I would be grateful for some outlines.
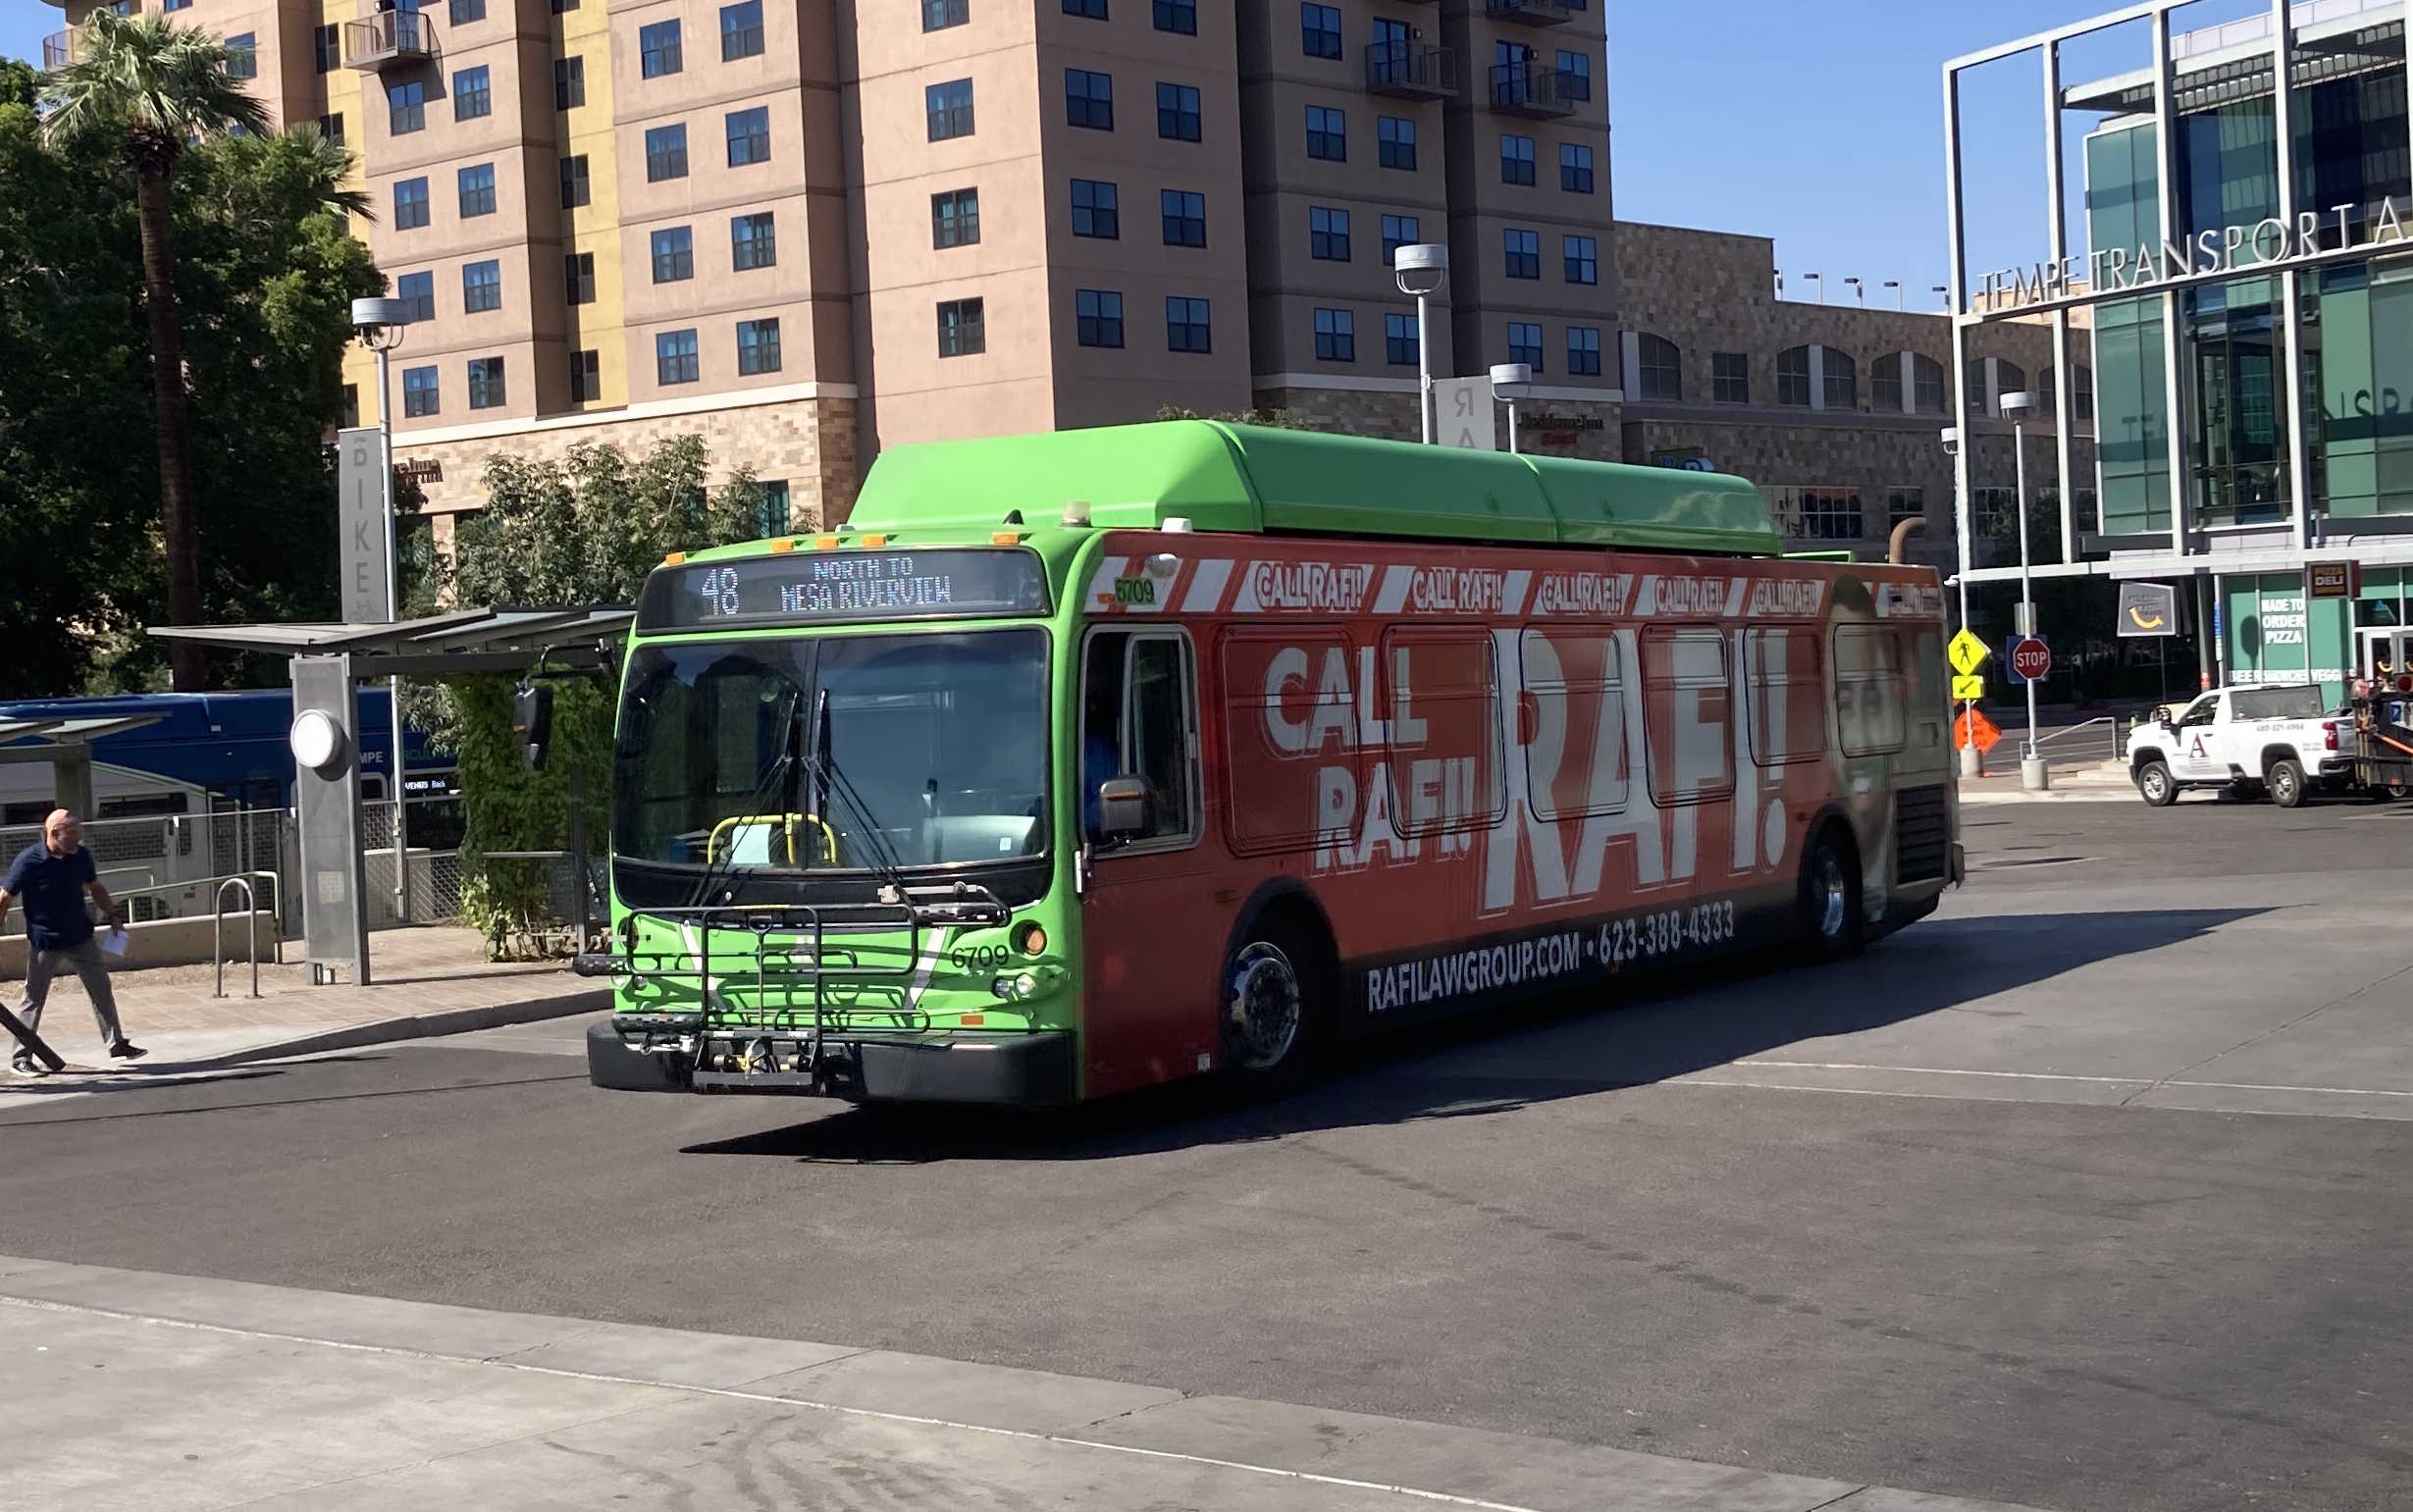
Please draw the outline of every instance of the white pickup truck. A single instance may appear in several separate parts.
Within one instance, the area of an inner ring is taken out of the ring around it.
[[[2342,790],[2353,781],[2353,733],[2350,717],[2327,718],[2319,688],[2297,684],[2230,687],[2203,694],[2175,717],[2139,725],[2132,735],[2127,763],[2138,791],[2148,804],[2159,808],[2173,804],[2184,788],[2211,788],[2242,793],[2263,790],[2281,807],[2295,808],[2316,790]]]

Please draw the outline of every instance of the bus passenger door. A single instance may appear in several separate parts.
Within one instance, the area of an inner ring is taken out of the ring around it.
[[[1084,648],[1079,797],[1083,835],[1090,856],[1081,926],[1084,967],[1083,1047],[1086,1090],[1093,1095],[1155,1083],[1196,1071],[1216,1047],[1215,994],[1224,933],[1207,914],[1209,862],[1200,846],[1205,832],[1195,656],[1188,636],[1180,630],[1100,630],[1092,632]],[[1138,835],[1110,840],[1096,833],[1097,787],[1113,777],[1139,777],[1149,786],[1147,825]]]

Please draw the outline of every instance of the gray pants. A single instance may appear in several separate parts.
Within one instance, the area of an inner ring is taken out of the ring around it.
[[[123,1038],[106,963],[96,937],[89,937],[75,945],[30,951],[19,1015],[28,1029],[37,1029],[52,979],[63,965],[74,969],[89,999],[103,1046],[114,1046]],[[14,1051],[18,1059],[24,1059],[26,1054],[21,1048]]]

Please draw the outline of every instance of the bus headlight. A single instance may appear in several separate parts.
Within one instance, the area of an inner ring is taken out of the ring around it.
[[[1027,1000],[1036,996],[1039,990],[1040,982],[1035,973],[1025,971],[1016,976],[1013,981],[1014,995],[1019,999]]]

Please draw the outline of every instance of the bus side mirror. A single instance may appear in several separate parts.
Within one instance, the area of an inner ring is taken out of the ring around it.
[[[1148,828],[1149,789],[1145,780],[1137,777],[1118,777],[1102,782],[1098,790],[1099,833],[1106,838],[1128,838],[1144,832]]]
[[[544,684],[521,684],[515,692],[512,730],[515,744],[519,747],[525,766],[532,771],[542,770],[546,764],[554,690]]]

